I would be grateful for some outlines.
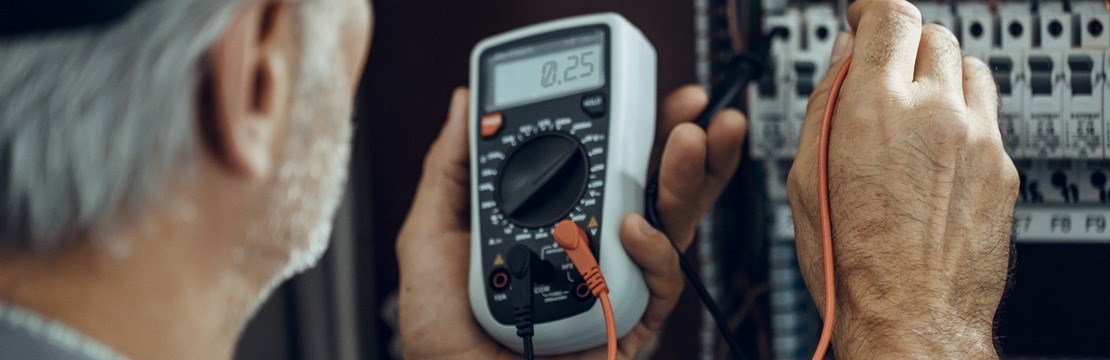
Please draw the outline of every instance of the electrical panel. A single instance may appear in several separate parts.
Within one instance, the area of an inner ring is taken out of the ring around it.
[[[1000,93],[999,126],[1006,150],[1019,170],[1021,185],[1014,216],[1015,241],[1020,245],[1051,255],[1060,246],[1110,254],[1110,122],[1110,83],[1106,82],[1110,64],[1110,16],[1104,1],[916,1],[924,23],[938,24],[951,30],[959,38],[966,56],[978,57],[991,68]],[[746,101],[736,105],[747,110],[750,122],[748,147],[762,196],[766,230],[760,231],[767,243],[771,349],[774,358],[809,358],[820,334],[820,320],[798,271],[785,181],[793,160],[810,92],[827,71],[832,42],[844,25],[843,14],[848,1],[783,1],[763,1],[758,25],[751,27],[765,32],[777,28],[785,29],[787,35],[772,42],[770,68],[762,79],[748,86]],[[724,64],[713,63],[708,85],[728,71]],[[726,55],[706,59],[728,58],[730,49],[720,46],[710,49]],[[728,36],[725,31],[708,31],[705,36]],[[1110,270],[1110,257],[1099,255],[1103,265]],[[722,17],[733,15],[724,11],[710,14]],[[730,0],[720,0],[722,10]],[[710,23],[723,26],[724,20]]]

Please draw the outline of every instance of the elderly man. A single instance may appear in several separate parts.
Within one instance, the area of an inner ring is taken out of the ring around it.
[[[370,9],[364,0],[147,0],[111,21],[50,31],[31,27],[0,38],[0,205],[0,357],[7,359],[228,358],[245,323],[274,286],[314,263],[323,251],[348,160],[352,96],[368,48]],[[842,34],[833,58],[837,64],[854,51],[858,59],[842,93],[833,133],[832,184],[841,298],[834,347],[840,356],[994,357],[990,323],[1004,284],[1010,209],[1016,193],[1013,167],[1001,149],[994,110],[997,100],[989,73],[979,61],[962,59],[952,34],[935,26],[921,26],[918,12],[905,1],[863,0],[850,9],[855,35]],[[466,300],[467,224],[466,89],[455,91],[443,131],[429,153],[418,193],[397,245],[401,277],[400,324],[406,355],[411,358],[513,358],[477,327]],[[659,207],[668,233],[657,232],[636,214],[622,221],[621,242],[643,270],[652,295],[646,314],[619,345],[630,358],[658,331],[677,299],[683,283],[669,240],[685,248],[692,240],[696,221],[708,210],[736,168],[747,122],[735,109],[717,114],[707,132],[687,123],[706,105],[705,93],[687,86],[663,101],[656,148],[662,188]],[[790,186],[804,275],[820,305],[821,297],[814,166],[818,112],[831,83],[827,78],[815,93]],[[601,348],[570,356],[597,358]]]
[[[351,0],[304,1],[148,0],[113,22],[49,32],[29,32],[0,39],[0,120],[3,167],[0,284],[0,359],[95,359],[127,357],[147,359],[228,359],[247,320],[276,285],[315,263],[324,250],[348,163],[352,97],[368,48],[370,15],[367,2]]]

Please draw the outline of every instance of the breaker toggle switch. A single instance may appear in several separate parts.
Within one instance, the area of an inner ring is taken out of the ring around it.
[[[795,65],[795,70],[797,78],[796,89],[798,97],[809,97],[814,90],[816,81],[815,77],[816,73],[816,65],[811,62],[797,62]]]
[[[1051,58],[1044,56],[1032,56],[1028,59],[1030,71],[1030,84],[1033,95],[1052,95],[1053,80],[1053,71],[1054,65]]]
[[[1091,74],[1093,70],[1093,61],[1089,56],[1074,55],[1068,58],[1068,65],[1071,73],[1070,86],[1073,95],[1092,95],[1093,81]]]
[[[989,60],[989,65],[992,71],[995,81],[998,85],[1000,92],[1005,95],[1008,95],[1012,93],[1011,73],[1013,70],[1013,63],[1009,58],[999,57],[991,57]]]

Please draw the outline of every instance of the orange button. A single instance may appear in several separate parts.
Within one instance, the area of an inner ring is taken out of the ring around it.
[[[491,113],[483,116],[480,121],[480,132],[483,138],[488,138],[496,134],[503,125],[503,117],[501,113]]]

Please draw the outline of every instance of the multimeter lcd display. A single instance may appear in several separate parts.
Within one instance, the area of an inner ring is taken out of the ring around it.
[[[600,30],[544,42],[512,48],[495,54],[489,58],[487,65],[492,78],[490,89],[486,97],[486,110],[494,110],[511,106],[549,99],[576,92],[598,88],[604,85],[604,33]]]

